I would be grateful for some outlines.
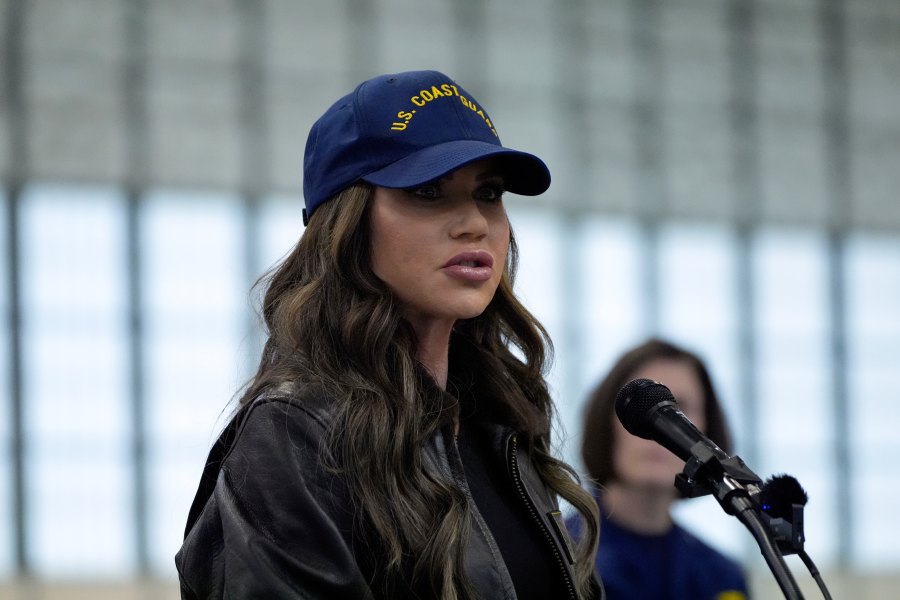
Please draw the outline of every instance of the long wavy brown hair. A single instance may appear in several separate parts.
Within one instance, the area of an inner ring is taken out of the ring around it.
[[[316,209],[302,238],[288,256],[256,284],[266,286],[261,313],[269,336],[257,371],[241,396],[241,406],[253,401],[264,390],[283,381],[306,380],[321,385],[334,403],[334,418],[327,435],[328,467],[344,474],[354,499],[384,557],[387,574],[410,568],[411,580],[404,583],[424,597],[451,599],[475,597],[463,574],[462,548],[472,519],[465,496],[455,485],[424,469],[422,445],[457,415],[458,405],[444,406],[423,368],[416,361],[417,342],[411,326],[402,318],[398,301],[371,269],[368,206],[374,188],[357,183]],[[580,485],[571,467],[551,456],[550,436],[553,408],[544,376],[553,349],[544,327],[518,302],[511,288],[517,262],[517,248],[513,236],[500,285],[488,307],[479,317],[458,322],[452,333],[448,383],[463,382],[481,398],[494,400],[527,439],[527,446],[543,480],[585,517],[586,529],[577,546],[576,583],[580,597],[589,598],[598,530],[596,502]]]

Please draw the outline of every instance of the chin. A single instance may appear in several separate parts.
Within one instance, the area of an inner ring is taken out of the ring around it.
[[[471,319],[480,316],[486,309],[489,304],[489,301],[482,301],[481,300],[474,302],[460,302],[452,311],[457,320]]]
[[[661,474],[657,475],[644,474],[643,476],[629,478],[628,482],[631,487],[638,488],[650,491],[655,490],[663,491],[668,489],[675,490],[674,482],[676,474],[666,475]]]

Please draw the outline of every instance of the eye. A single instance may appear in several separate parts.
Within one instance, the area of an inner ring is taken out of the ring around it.
[[[501,182],[492,182],[479,186],[474,195],[477,200],[487,202],[498,202],[502,200],[502,197],[505,190]]]
[[[419,199],[426,200],[433,200],[441,198],[442,194],[440,186],[435,183],[428,183],[415,187],[404,190],[409,194],[414,196]]]

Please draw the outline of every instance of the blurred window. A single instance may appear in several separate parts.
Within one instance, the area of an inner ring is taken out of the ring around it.
[[[121,194],[110,188],[36,185],[23,192],[20,209],[23,393],[27,532],[33,570],[40,576],[87,578],[116,576],[133,568],[134,558],[130,444],[128,339],[126,276],[125,214]]]
[[[28,556],[37,575],[50,578],[108,578],[131,574],[137,569],[130,347],[137,340],[143,359],[143,430],[146,448],[148,554],[153,573],[174,578],[173,560],[208,449],[225,422],[240,389],[255,368],[262,336],[256,313],[259,293],[249,293],[252,282],[287,254],[304,231],[296,198],[270,197],[251,211],[238,197],[192,191],[154,191],[139,202],[138,240],[128,240],[128,213],[122,193],[105,187],[35,185],[25,190],[20,205],[23,371]],[[763,477],[786,471],[799,479],[812,496],[807,511],[808,550],[822,568],[837,557],[835,485],[852,485],[853,560],[869,568],[895,568],[900,558],[890,533],[898,527],[889,511],[900,474],[890,459],[900,448],[892,426],[900,416],[890,399],[900,394],[900,242],[889,236],[856,234],[848,240],[842,262],[846,275],[847,365],[831,365],[828,247],[826,235],[816,230],[767,227],[757,230],[749,244],[755,343],[759,457],[752,468]],[[737,337],[745,315],[738,314],[739,249],[732,229],[713,224],[667,221],[652,229],[657,298],[646,297],[647,230],[631,219],[594,216],[568,220],[550,208],[511,206],[510,217],[522,250],[516,290],[553,336],[558,355],[549,376],[565,435],[558,439],[560,450],[577,466],[584,399],[623,349],[655,333],[692,348],[708,361],[738,441],[738,454],[745,435],[739,412],[740,357]],[[711,543],[732,554],[758,554],[740,526],[708,498],[680,505],[678,517]],[[846,368],[850,388],[851,473],[835,473],[833,370]],[[142,329],[134,331],[129,324],[128,249],[137,242]],[[0,478],[12,482],[11,411],[0,412]],[[14,570],[12,527],[0,527],[0,575]],[[12,523],[12,485],[0,485],[0,519]],[[9,407],[9,369],[0,373],[4,406]],[[6,264],[2,265],[2,302],[8,307]],[[645,321],[655,310],[660,331],[650,331]],[[0,359],[8,366],[8,343],[2,344]],[[0,336],[7,343],[9,321],[2,322]]]
[[[228,404],[244,381],[240,378],[247,371],[239,361],[246,338],[246,321],[249,308],[248,286],[244,273],[244,250],[242,206],[236,197],[170,191],[150,194],[142,205],[141,224],[142,299],[145,323],[146,430],[148,441],[149,515],[150,552],[153,568],[165,574],[174,573],[173,555],[180,545],[186,514],[197,487],[207,453],[233,405]]]

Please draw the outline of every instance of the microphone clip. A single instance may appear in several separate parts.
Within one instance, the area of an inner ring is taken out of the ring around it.
[[[759,487],[762,482],[761,478],[750,469],[739,456],[728,456],[713,449],[702,443],[697,443],[691,449],[691,458],[687,461],[683,470],[675,479],[675,486],[683,496],[691,498],[710,494],[714,494],[720,503],[730,514],[739,509],[733,505],[733,498],[738,495],[746,497],[759,495]]]
[[[739,456],[728,456],[717,453],[704,444],[699,443],[691,448],[691,456],[682,472],[675,476],[675,486],[683,497],[691,498],[713,494],[728,514],[734,515],[743,510],[751,509],[758,515],[770,537],[783,555],[802,553],[805,542],[804,525],[804,512],[805,494],[801,503],[792,502],[786,507],[787,501],[771,490],[778,489],[771,481],[766,484],[749,468]]]
[[[782,555],[796,554],[803,551],[805,540],[803,511],[805,506],[798,504],[792,504],[792,517],[786,518],[774,517],[767,512],[764,505],[759,512],[761,518]]]

